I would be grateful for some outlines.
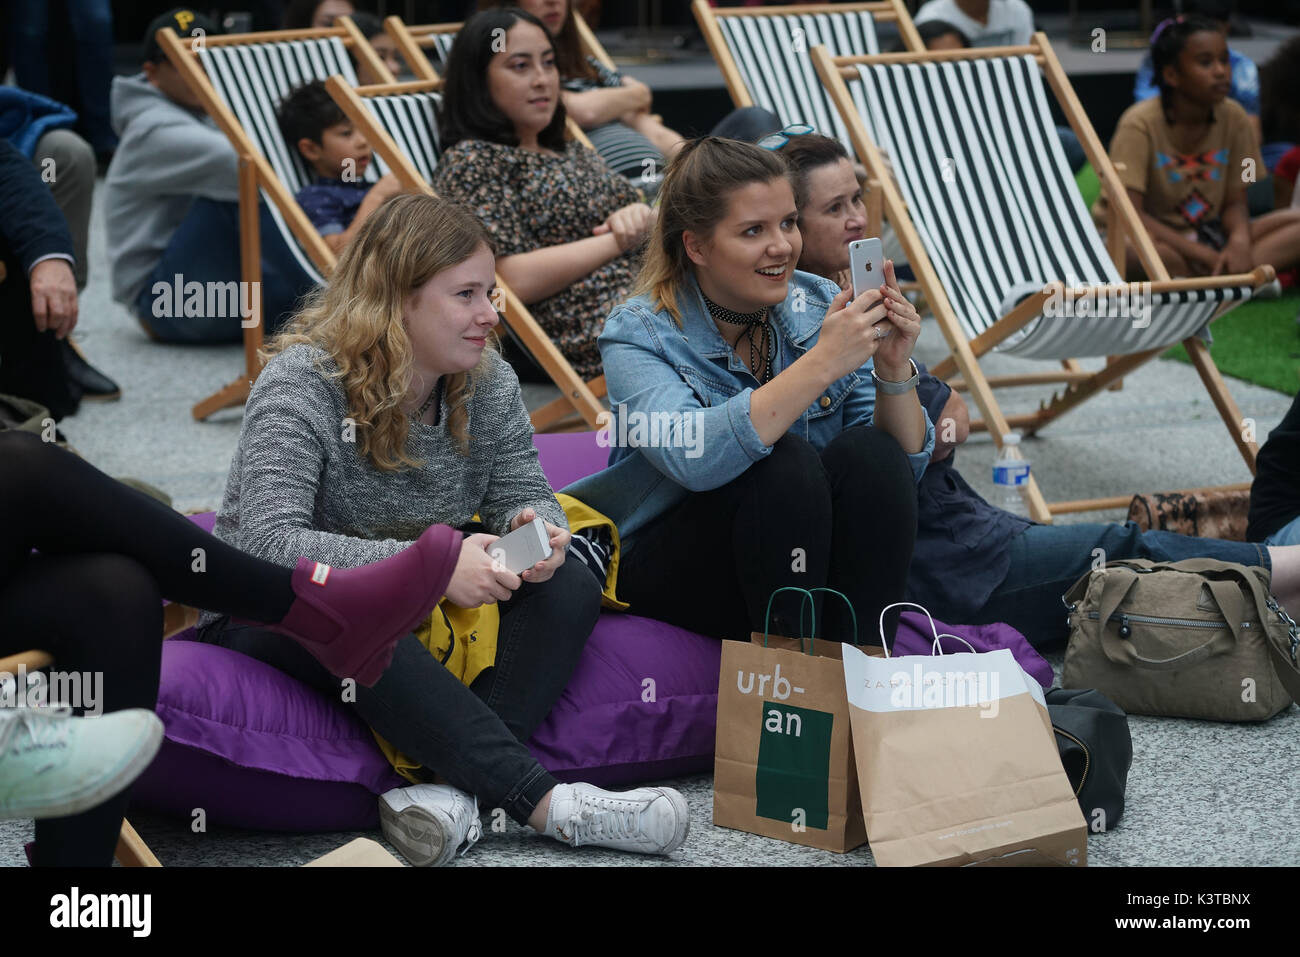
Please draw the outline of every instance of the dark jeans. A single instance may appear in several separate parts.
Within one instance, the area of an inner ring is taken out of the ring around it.
[[[64,367],[60,344],[52,331],[37,332],[33,315],[29,280],[20,262],[14,256],[4,256],[3,263],[8,276],[0,285],[0,393],[15,395],[35,401],[49,409],[53,418],[57,421],[76,412],[81,398],[69,382]]]
[[[241,280],[239,217],[238,203],[197,198],[170,240],[161,259],[137,296],[136,310],[141,322],[162,342],[204,344],[242,341],[241,316],[231,313],[230,303],[221,296],[214,300],[219,315],[177,315],[173,291],[178,274],[181,278],[180,306],[185,306],[184,283],[226,283]],[[260,208],[262,314],[265,321],[264,332],[269,335],[293,314],[299,298],[315,285],[311,278],[305,273],[286,244],[264,202]],[[160,304],[153,288],[158,281],[166,284],[167,303]],[[159,305],[170,305],[170,315],[157,316],[155,311],[168,312]],[[240,303],[252,299],[241,294]]]
[[[1139,558],[1163,563],[1191,558],[1208,558],[1271,569],[1268,551],[1263,545],[1188,536],[1161,530],[1142,531],[1134,523],[1090,523],[1055,526],[1028,526],[1010,545],[1011,559],[1009,570],[982,610],[969,623],[1007,622],[1023,633],[1033,646],[1042,647],[1064,642],[1068,636],[1065,608],[1060,597],[1097,562]],[[931,608],[932,613],[944,620],[943,609]]]
[[[420,763],[430,779],[435,772],[454,786],[477,796],[484,808],[500,807],[522,825],[557,782],[533,757],[525,745],[568,683],[600,611],[600,591],[594,577],[578,561],[566,561],[549,581],[538,584],[523,583],[509,601],[499,604],[500,622],[496,663],[466,688],[412,634],[398,643],[392,664],[373,688],[357,687],[354,708],[361,718],[394,746]],[[339,694],[340,682],[294,641],[259,627],[232,625],[226,617],[205,628],[199,637],[263,661],[330,695]]]
[[[793,433],[780,438],[766,458],[750,466],[742,475],[717,489],[696,493],[644,531],[620,564],[618,591],[634,612],[714,637],[747,640],[751,631],[763,632],[769,596],[780,586],[829,587],[847,595],[856,613],[858,639],[877,644],[877,622],[884,606],[902,600],[916,532],[916,488],[908,458],[893,437],[875,428],[860,426],[845,430],[821,452]],[[839,600],[829,596],[818,602],[818,632],[841,642],[854,638],[851,618]],[[797,597],[786,593],[774,602],[770,634],[799,635],[801,611]]]
[[[17,0],[10,6],[12,21],[13,65],[18,85],[32,92],[70,103],[80,115],[80,126],[97,153],[113,150],[118,143],[110,119],[110,89],[114,72],[112,14],[110,0],[65,0],[67,17],[60,15],[53,27],[56,41],[61,41],[63,32],[70,33],[72,42],[70,51],[61,44],[57,52],[51,50],[50,3],[45,0]],[[61,74],[71,70],[76,76],[75,96],[68,96],[69,90],[54,88],[50,68],[52,63],[59,63]]]

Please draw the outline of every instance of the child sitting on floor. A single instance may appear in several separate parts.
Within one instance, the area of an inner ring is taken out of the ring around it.
[[[1163,22],[1152,38],[1152,62],[1161,94],[1130,107],[1121,117],[1109,153],[1168,271],[1175,276],[1210,275],[1244,273],[1263,263],[1282,271],[1300,262],[1300,210],[1278,210],[1250,220],[1246,198],[1247,185],[1266,175],[1255,134],[1244,108],[1227,98],[1230,88],[1230,61],[1225,39],[1215,23],[1193,16]],[[1130,250],[1130,270],[1137,267],[1135,254]]]
[[[371,150],[363,135],[334,102],[320,81],[312,81],[291,91],[279,107],[278,116],[281,129],[292,150],[296,149],[316,178],[297,192],[296,199],[331,250],[338,254],[362,226],[368,216],[389,198],[402,192],[400,182],[390,173],[372,185],[363,179],[371,158]]]

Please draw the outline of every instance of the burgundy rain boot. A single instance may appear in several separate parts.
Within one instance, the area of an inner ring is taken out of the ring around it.
[[[411,547],[386,559],[353,569],[339,569],[301,557],[291,579],[296,598],[283,620],[265,627],[293,638],[339,678],[353,678],[366,687],[374,685],[392,661],[395,644],[418,626],[440,601],[456,567],[464,536],[456,529],[446,525],[431,525]]]

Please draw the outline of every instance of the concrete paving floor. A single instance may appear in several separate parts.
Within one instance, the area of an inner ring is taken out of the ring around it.
[[[1131,716],[1134,753],[1124,818],[1117,830],[1089,837],[1089,863],[1104,865],[1278,865],[1295,863],[1300,854],[1300,801],[1293,784],[1300,761],[1300,711],[1295,707],[1263,725],[1242,725]],[[122,384],[124,396],[116,403],[88,404],[61,425],[69,440],[87,459],[111,475],[141,477],[171,494],[178,509],[213,509],[219,504],[242,416],[235,408],[200,424],[190,417],[190,405],[237,375],[243,363],[239,346],[182,347],[151,344],[124,308],[110,300],[108,264],[99,205],[92,221],[91,274],[75,335],[94,364]],[[1024,444],[1047,498],[1060,500],[1247,481],[1251,478],[1191,366],[1158,360],[1132,375],[1119,392],[1105,392]],[[358,835],[337,833],[296,835],[215,829],[197,836],[184,823],[134,814],[132,820],[165,865],[300,865]],[[712,826],[711,774],[667,782],[685,792],[692,809],[692,836],[671,864],[870,864],[868,848],[843,856]],[[667,861],[589,849],[573,851],[510,823],[504,834],[490,831],[459,865],[652,865]],[[1262,440],[1291,404],[1286,395],[1229,379],[1232,393]],[[980,493],[990,496],[993,447],[987,435],[975,435],[958,455],[962,472]],[[32,837],[31,821],[0,822],[0,866],[23,863],[22,845]],[[1032,411],[1048,390],[1022,387],[998,394],[1007,414]],[[917,357],[935,363],[946,353],[936,324],[926,321]],[[992,356],[984,366],[989,374],[1045,369],[1051,364]],[[529,407],[540,405],[555,393],[547,386],[526,386]],[[1065,517],[1065,521],[1122,519],[1122,512]],[[1060,674],[1060,653],[1047,656]]]

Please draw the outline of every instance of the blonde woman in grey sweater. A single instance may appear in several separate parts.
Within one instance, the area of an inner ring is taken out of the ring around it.
[[[355,710],[375,731],[448,784],[421,784],[384,794],[380,808],[385,834],[414,864],[441,864],[481,835],[476,800],[561,841],[665,855],[683,844],[689,823],[682,795],[661,787],[613,794],[585,784],[562,785],[535,761],[524,745],[563,691],[600,611],[600,585],[580,563],[564,561],[570,537],[563,512],[540,468],[518,379],[489,343],[498,318],[492,304],[495,264],[489,234],[468,209],[430,197],[403,195],[376,210],[344,252],[329,282],[268,347],[269,360],[250,395],[215,534],[270,562],[289,564],[301,554],[344,569],[400,551],[434,522],[466,531],[446,593],[454,604],[468,608],[498,601],[500,622],[496,662],[466,687],[412,635],[399,641],[391,664],[372,688],[356,688]],[[297,647],[262,629],[210,614],[203,620],[202,637],[268,662],[318,688],[338,694],[339,682]],[[497,537],[538,517],[544,519],[553,554],[517,576],[494,562],[488,550]]]

